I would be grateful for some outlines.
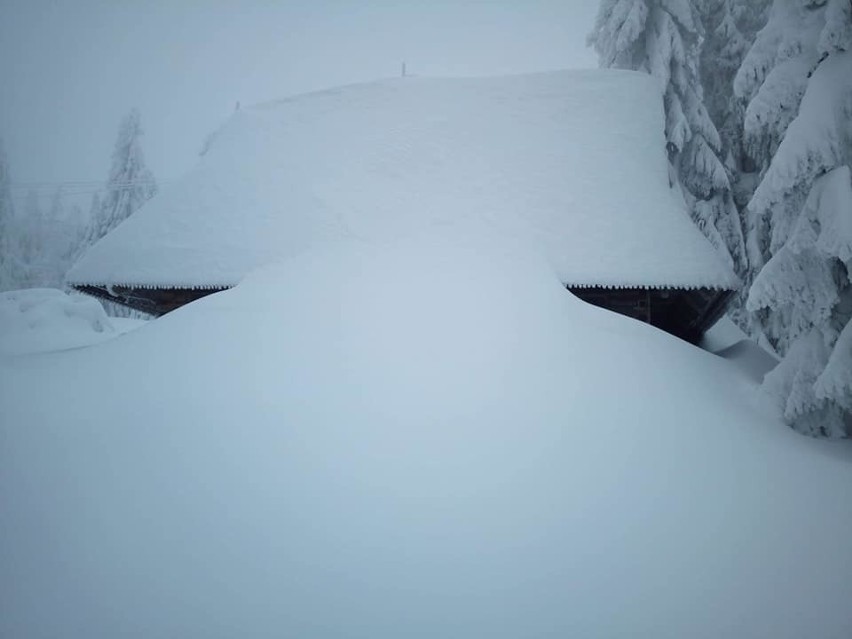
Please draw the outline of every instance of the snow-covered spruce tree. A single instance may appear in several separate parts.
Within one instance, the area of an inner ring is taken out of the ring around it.
[[[747,209],[750,219],[748,243],[753,266],[761,267],[749,292],[748,309],[753,311],[765,341],[784,357],[780,365],[765,379],[764,388],[777,399],[792,426],[810,435],[838,437],[852,435],[852,283],[852,74],[852,2],[848,0],[775,0],[766,29],[762,30],[737,77],[737,92],[750,98],[746,115],[746,147],[759,163],[765,163],[761,180]]]
[[[734,79],[758,31],[766,22],[770,0],[699,0],[698,4],[705,35],[700,54],[700,74],[704,95],[704,104],[719,133],[721,148],[719,156],[723,161],[728,173],[740,228],[745,228],[745,208],[753,193],[756,183],[754,176],[754,165],[742,145],[745,114],[745,100],[734,99],[733,90]],[[744,284],[736,295],[729,311],[730,316],[746,331],[751,332],[751,316],[745,308],[752,272],[746,267],[738,272]]]
[[[103,199],[93,198],[89,229],[76,251],[78,255],[111,231],[131,215],[156,193],[156,183],[152,174],[146,167],[140,141],[143,132],[138,110],[134,109],[122,120],[113,153],[110,172]],[[142,314],[120,305],[104,301],[104,307],[108,315],[115,317],[141,317]]]
[[[589,42],[598,52],[601,66],[645,71],[658,79],[664,92],[664,103],[666,119],[665,132],[669,157],[677,182],[681,187],[694,220],[708,238],[727,258],[741,276],[747,268],[741,224],[734,204],[731,184],[725,167],[719,157],[722,141],[704,105],[699,66],[703,30],[696,0],[602,0]]]
[[[156,193],[156,184],[152,174],[146,167],[140,143],[140,139],[143,133],[138,110],[134,109],[122,120],[112,157],[112,162],[104,198],[99,209],[94,212],[86,239],[86,245],[91,245],[109,232],[128,217]]]
[[[13,241],[12,236],[14,225],[14,212],[11,194],[9,168],[2,139],[0,139],[0,291],[14,288],[12,272],[13,268]]]
[[[735,200],[739,209],[744,208],[751,196],[754,187],[749,184],[738,184],[744,174],[750,174],[754,167],[742,144],[746,104],[744,100],[734,99],[733,88],[735,78],[758,32],[766,24],[770,0],[701,0],[699,7],[705,31],[705,36],[700,55],[700,72],[705,106],[719,133],[721,144],[721,154],[730,175],[737,183],[733,184]]]
[[[743,141],[744,149],[754,165],[758,180],[762,180],[790,123],[798,112],[798,108],[811,74],[819,62],[822,54],[817,48],[825,22],[827,4],[824,0],[773,0],[767,24],[758,34],[735,78],[734,91],[737,99],[746,104]],[[746,230],[747,251],[752,272],[758,272],[773,252],[769,240],[771,211],[758,212],[752,203],[749,208]],[[848,0],[827,3],[835,6],[848,4]]]

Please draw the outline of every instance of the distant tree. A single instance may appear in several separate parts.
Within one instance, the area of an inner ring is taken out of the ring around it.
[[[68,247],[75,233],[71,223],[67,218],[63,188],[59,185],[52,195],[50,205],[46,213],[40,206],[38,195],[33,189],[28,192],[24,206],[24,214],[17,221],[13,235],[13,249],[12,288],[62,288],[65,273],[70,265],[66,258]]]
[[[98,210],[94,212],[87,235],[86,244],[91,245],[109,232],[126,219],[156,193],[156,184],[152,174],[146,167],[140,141],[143,131],[141,126],[139,113],[135,108],[122,120],[112,157],[112,162],[104,198]]]
[[[735,79],[736,94],[747,99],[744,142],[761,178],[748,207],[748,249],[756,276],[749,295],[748,308],[753,311],[762,340],[783,356],[782,364],[765,379],[764,387],[778,400],[788,420],[800,431],[814,435],[837,437],[852,434],[852,282],[852,103],[852,4],[847,0],[774,0],[766,28],[759,33]]]
[[[80,225],[79,206],[73,205],[69,211],[63,186],[59,186],[55,189],[47,216],[42,218],[41,234],[42,238],[41,254],[39,258],[39,286],[54,288],[63,288],[65,275],[72,264],[81,233],[84,229]]]
[[[11,193],[9,168],[2,139],[0,139],[0,291],[13,288],[13,237],[15,217]]]
[[[681,187],[693,219],[708,238],[726,257],[739,274],[745,274],[747,267],[741,223],[733,200],[733,194],[728,171],[721,160],[722,142],[705,106],[700,70],[700,58],[703,29],[697,0],[602,0],[593,30],[588,39],[599,54],[601,66],[640,70],[657,78],[663,90],[666,120],[665,129],[669,158],[676,181]]]
[[[92,232],[92,228],[95,222],[101,214],[102,204],[100,192],[96,192],[92,194],[87,216],[84,217],[82,212],[77,205],[75,216],[78,220],[86,219],[83,228],[78,228],[70,248],[69,261],[71,265],[79,258],[89,245],[89,237]]]
[[[39,286],[39,270],[40,260],[44,250],[44,214],[41,208],[37,192],[31,189],[27,193],[23,209],[23,216],[18,218],[13,238],[14,246],[12,251],[13,259],[13,268],[12,272],[14,288],[31,288]]]
[[[64,247],[62,258],[67,265],[66,271],[71,267],[79,255],[80,247],[85,238],[85,234],[88,228],[84,220],[87,220],[81,206],[76,202],[71,204],[68,217],[67,230],[67,241]]]
[[[88,218],[90,222],[96,218],[99,215],[102,208],[102,203],[101,199],[100,192],[96,191],[92,196],[90,205]]]
[[[121,122],[112,158],[112,163],[103,199],[96,193],[92,200],[89,228],[74,252],[76,258],[88,248],[111,231],[130,216],[155,194],[157,189],[155,179],[145,164],[140,139],[143,133],[138,110],[133,109]],[[105,302],[104,306],[109,316],[126,317],[139,317],[143,315],[114,303]]]

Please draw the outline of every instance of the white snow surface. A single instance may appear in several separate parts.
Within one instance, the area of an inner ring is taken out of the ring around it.
[[[778,359],[752,340],[727,316],[723,316],[718,322],[705,333],[700,343],[702,349],[709,351],[735,365],[739,372],[755,384],[760,384],[766,375],[778,365]]]
[[[204,298],[121,338],[92,348],[0,360],[0,637],[461,637],[848,638],[852,629],[852,535],[852,447],[802,437],[788,428],[730,363],[645,325],[584,304],[568,293],[538,252],[471,234],[450,241],[435,235],[378,248],[347,241],[269,266],[231,290]]]
[[[318,92],[238,110],[212,138],[198,166],[178,183],[165,189],[89,251],[67,275],[70,283],[174,287],[231,286],[254,269],[276,259],[295,255],[323,242],[347,237],[378,245],[434,227],[484,223],[499,233],[530,238],[553,266],[563,283],[572,285],[736,287],[736,277],[690,220],[681,196],[669,188],[661,91],[653,79],[642,73],[612,70],[589,70],[475,79],[400,78]]]
[[[140,322],[132,320],[118,320],[108,317],[100,303],[91,297],[80,295],[69,295],[59,289],[25,289],[0,293],[0,353],[17,354],[62,350],[90,345],[108,340],[139,326]]]

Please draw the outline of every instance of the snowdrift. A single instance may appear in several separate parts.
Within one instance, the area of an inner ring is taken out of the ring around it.
[[[92,298],[78,295],[69,295],[58,289],[26,289],[0,293],[0,353],[13,354],[44,352],[85,346],[111,339],[139,325],[137,321],[120,320],[117,326],[115,320],[108,317],[100,303]]]
[[[808,440],[787,429],[727,362],[646,326],[582,304],[566,292],[550,267],[523,247],[469,238],[449,241],[434,237],[377,250],[346,244],[303,255],[256,273],[234,289],[196,302],[119,339],[93,348],[12,361],[0,359],[0,491],[1,635],[13,637],[475,637],[847,637],[852,629],[852,500],[852,455],[848,446]]]

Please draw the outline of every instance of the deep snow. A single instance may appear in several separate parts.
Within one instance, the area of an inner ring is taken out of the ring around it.
[[[434,226],[483,225],[537,243],[563,283],[572,285],[736,287],[736,276],[691,221],[681,195],[670,187],[663,132],[665,127],[660,86],[645,73],[612,70],[588,70],[470,79],[401,78],[338,88],[238,110],[212,139],[198,166],[175,185],[166,188],[88,252],[67,275],[69,283],[156,286],[229,286],[274,258],[291,257],[329,240],[358,239],[372,243],[413,236]]]
[[[109,318],[98,301],[87,296],[74,294],[70,295],[60,290],[43,288],[9,291],[0,293],[0,353],[17,354],[44,352],[87,346],[114,338],[141,325],[145,321],[120,318]]]
[[[809,440],[787,429],[732,364],[645,325],[584,305],[566,292],[551,269],[518,246],[470,236],[449,240],[434,236],[381,248],[343,242],[263,269],[232,290],[201,300],[108,343],[85,349],[0,360],[0,581],[0,635],[12,637],[616,637],[848,638],[852,632],[852,499],[852,450],[848,445]]]
[[[779,360],[752,340],[727,316],[723,316],[703,337],[700,343],[700,347],[734,364],[740,373],[756,384],[762,383],[766,375],[778,365]]]

